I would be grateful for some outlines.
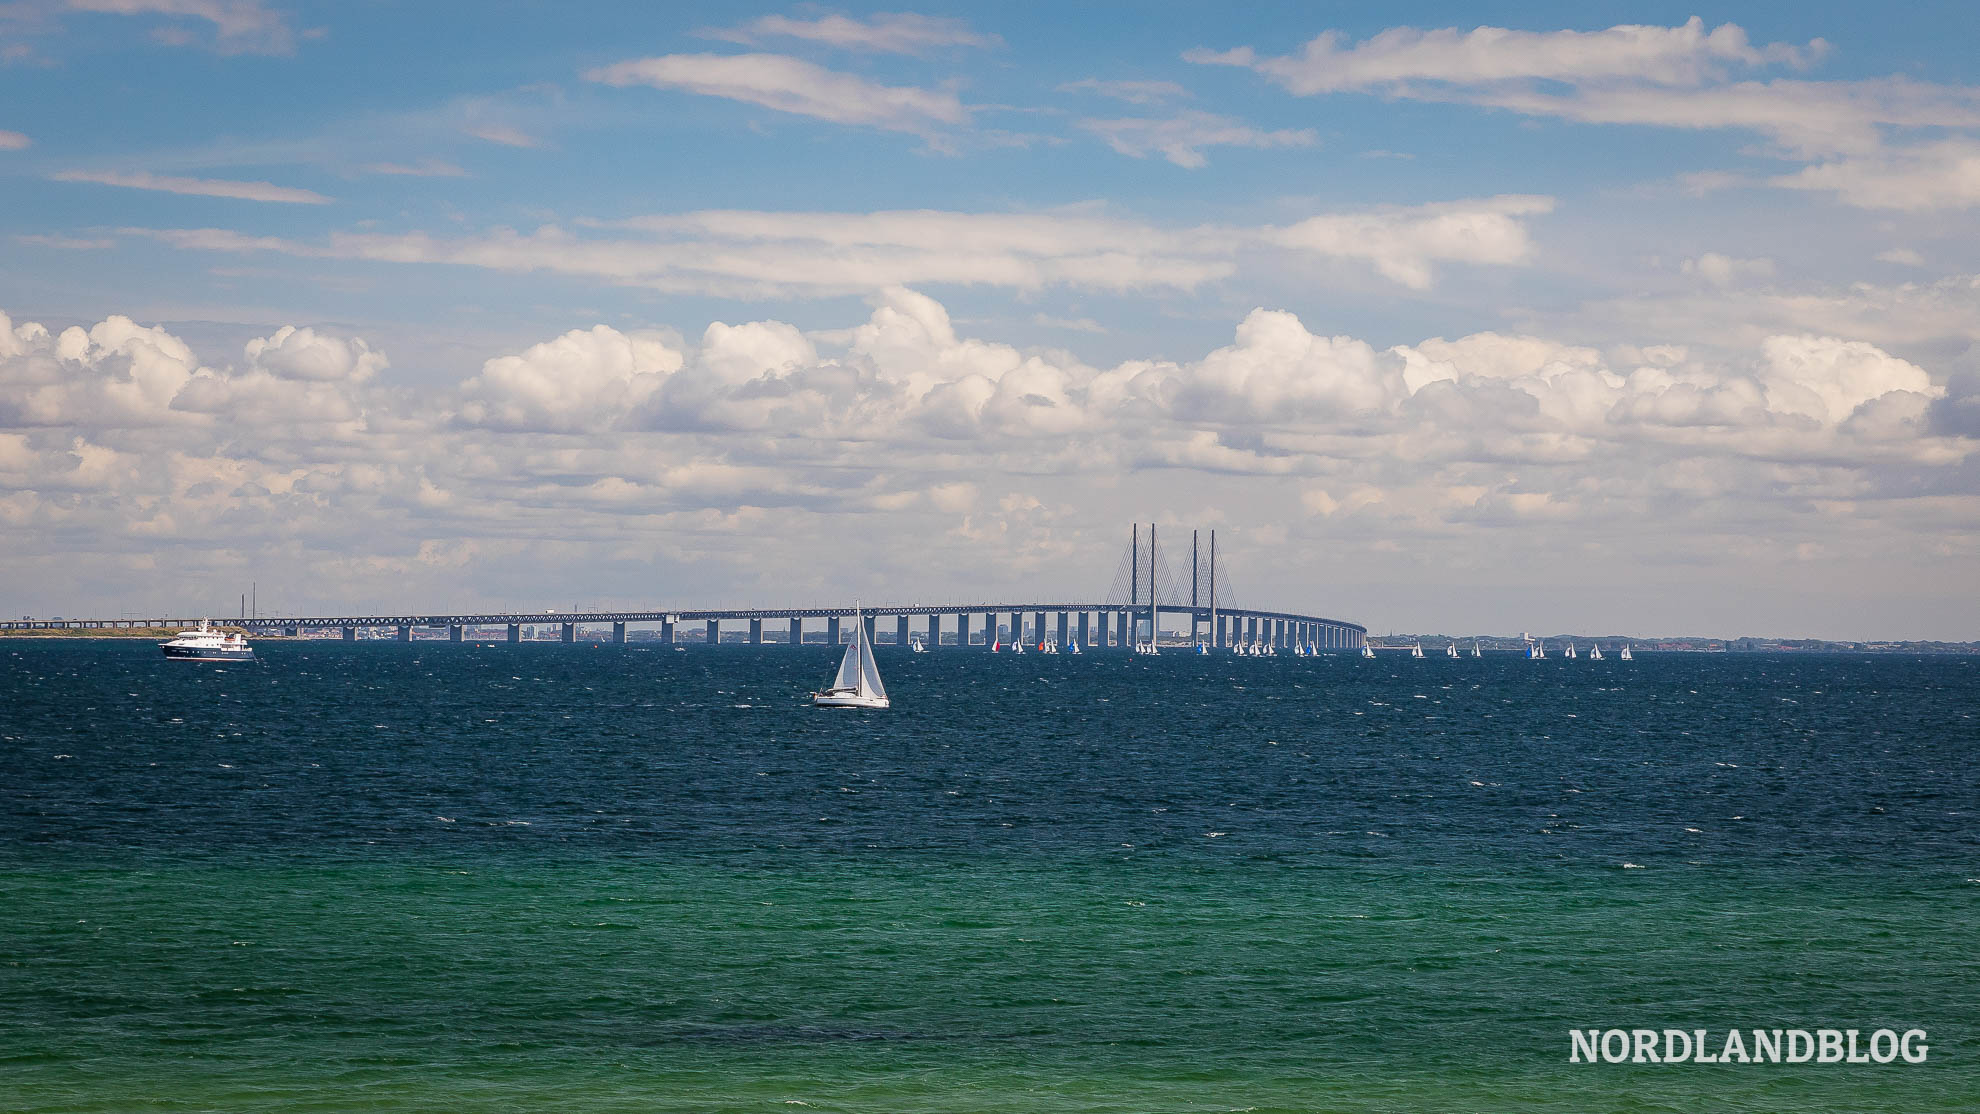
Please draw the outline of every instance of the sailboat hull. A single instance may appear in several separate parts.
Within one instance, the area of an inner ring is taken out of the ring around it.
[[[831,708],[885,709],[890,707],[889,698],[852,694],[834,694],[818,693],[813,695],[812,702],[814,707]]]

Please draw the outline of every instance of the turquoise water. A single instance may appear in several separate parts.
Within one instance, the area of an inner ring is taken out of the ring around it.
[[[147,644],[0,644],[0,1064],[0,1109],[31,1111],[455,1110],[486,1111],[1961,1110],[1979,1093],[1980,680],[1967,660],[1646,656],[1633,663],[893,655],[882,661],[897,708],[885,714],[811,712],[800,698],[831,672],[830,651],[276,644],[256,667],[165,664]],[[1568,1064],[1568,1028],[1926,1028],[1927,1064]]]

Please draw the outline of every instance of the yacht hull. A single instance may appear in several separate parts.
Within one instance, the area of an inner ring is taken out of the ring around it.
[[[176,660],[208,661],[213,660],[226,661],[251,660],[255,657],[252,649],[238,650],[229,650],[204,648],[178,647],[166,645],[160,648],[166,658]]]

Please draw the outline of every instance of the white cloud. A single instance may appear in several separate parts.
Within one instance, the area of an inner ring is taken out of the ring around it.
[[[64,171],[52,176],[57,181],[87,183],[196,196],[204,196],[275,203],[328,204],[333,199],[306,189],[277,186],[269,183],[162,176],[144,172],[126,173],[110,172]]]
[[[927,137],[968,122],[970,114],[952,92],[911,87],[884,86],[854,75],[832,71],[800,59],[774,54],[713,55],[709,54],[677,54],[622,62],[588,71],[586,79],[618,87],[645,85],[737,100],[780,111],[843,124],[906,132]]]
[[[1087,78],[1058,85],[1057,92],[1088,92],[1137,105],[1153,105],[1175,100],[1187,99],[1190,95],[1184,87],[1175,82],[1163,80],[1111,80],[1095,78]]]
[[[1728,23],[1709,30],[1695,17],[1676,27],[1622,25],[1599,31],[1524,32],[1492,27],[1471,30],[1394,28],[1346,48],[1341,33],[1329,31],[1309,41],[1298,55],[1261,59],[1249,47],[1222,53],[1199,50],[1184,55],[1189,61],[1249,67],[1302,95],[1395,86],[1420,81],[1473,85],[1532,80],[1578,83],[1600,80],[1630,79],[1665,85],[1697,85],[1733,67],[1778,63],[1801,64],[1824,52],[1821,39],[1799,48],[1782,44],[1754,47],[1741,27]]]
[[[746,44],[756,44],[767,38],[782,37],[795,38],[838,48],[915,55],[946,47],[995,47],[1003,42],[998,36],[973,31],[964,20],[905,13],[877,13],[865,20],[839,15],[829,15],[810,20],[776,15],[763,16],[735,28],[703,31],[705,37]]]
[[[1874,257],[1879,261],[1908,266],[1923,266],[1926,262],[1924,256],[1915,250],[1907,248],[1893,248],[1879,253]]]
[[[823,213],[716,210],[646,217],[588,226],[582,234],[550,225],[527,234],[501,229],[481,236],[445,239],[425,234],[344,233],[316,243],[216,229],[123,230],[191,250],[276,253],[305,257],[455,265],[588,276],[626,285],[744,297],[862,294],[894,286],[943,284],[992,286],[1023,290],[1069,287],[1114,291],[1160,289],[1191,290],[1237,273],[1241,261],[1262,254],[1366,262],[1385,276],[1417,290],[1431,286],[1436,264],[1519,265],[1532,254],[1525,219],[1551,210],[1549,198],[1501,197],[1320,215],[1285,227],[1166,227],[1113,216],[1091,206],[1032,214],[925,211]]]
[[[1014,577],[1084,596],[1095,554],[1112,552],[1121,506],[1162,505],[1183,521],[1221,522],[1223,551],[1245,597],[1291,601],[1315,570],[1303,565],[1278,584],[1256,547],[1293,555],[1325,539],[1334,555],[1410,568],[1420,553],[1493,582],[1567,590],[1578,562],[1597,561],[1606,584],[1681,561],[1687,570],[1819,542],[1832,569],[1861,552],[1939,585],[1969,574],[1975,549],[1960,539],[1980,500],[1956,493],[1980,440],[1934,428],[1942,388],[1925,369],[1865,342],[1823,333],[1777,333],[1731,361],[1702,357],[1683,341],[1603,352],[1553,337],[1481,333],[1381,350],[1356,337],[1318,334],[1281,309],[1246,313],[1227,344],[1193,359],[1129,359],[1108,367],[966,334],[934,298],[897,288],[877,294],[862,324],[807,335],[785,321],[710,324],[694,342],[596,325],[492,358],[456,389],[392,386],[374,348],[316,327],[284,328],[249,344],[239,367],[206,365],[181,338],[119,317],[62,332],[0,318],[0,515],[12,544],[0,549],[0,582],[66,598],[89,581],[128,585],[138,608],[154,580],[115,573],[137,559],[170,564],[174,592],[234,582],[248,564],[287,583],[294,607],[569,606],[573,593],[655,606],[657,572],[667,600],[748,598],[755,602],[1019,590]],[[1567,566],[1516,542],[1539,519]],[[776,543],[801,529],[810,541],[801,554]],[[1279,533],[1244,528],[1262,515]]]
[[[27,148],[32,142],[28,136],[16,131],[0,130],[0,150],[18,150]]]
[[[1939,397],[1943,392],[1922,369],[1866,343],[1821,336],[1772,336],[1763,345],[1765,361],[1759,373],[1770,406],[1778,411],[1803,415],[1831,425],[1841,422],[1866,403],[1893,392],[1907,392],[1927,398]]]
[[[1872,152],[1882,144],[1884,128],[1980,128],[1980,89],[1931,85],[1897,78],[1850,82],[1776,81],[1741,83],[1693,89],[1627,86],[1576,89],[1564,94],[1524,88],[1486,89],[1461,96],[1428,96],[1424,99],[1462,99],[1527,115],[1552,116],[1587,123],[1640,125],[1695,130],[1740,129],[1755,131],[1776,140],[1794,157],[1811,157],[1834,152]]]
[[[1432,264],[1440,262],[1509,265],[1526,262],[1533,248],[1523,219],[1552,211],[1551,197],[1507,196],[1483,200],[1385,208],[1365,212],[1315,216],[1274,232],[1271,239],[1283,246],[1324,256],[1366,260],[1386,277],[1414,289],[1427,289],[1433,281]]]
[[[1620,26],[1593,32],[1529,32],[1483,27],[1468,31],[1395,28],[1350,46],[1338,32],[1323,33],[1297,54],[1268,58],[1247,47],[1223,52],[1192,50],[1189,61],[1249,68],[1299,96],[1359,92],[1424,101],[1462,103],[1585,123],[1701,130],[1738,129],[1773,139],[1783,158],[1830,160],[1770,180],[1774,186],[1827,191],[1859,207],[1919,210],[1969,207],[1980,201],[1980,149],[1969,136],[1953,135],[1885,149],[1904,135],[1980,128],[1980,88],[1931,84],[1898,76],[1847,81],[1732,80],[1735,71],[1778,65],[1805,66],[1826,52],[1826,43],[1754,45],[1734,23],[1707,30],[1697,17],[1678,27]],[[1749,180],[1719,171],[1683,176],[1700,193]]]
[[[184,17],[209,23],[215,36],[212,46],[223,53],[258,53],[284,55],[293,51],[295,35],[284,16],[257,0],[63,0],[69,9],[89,12],[128,15],[159,15]],[[175,25],[163,28],[154,36],[169,45],[183,45],[193,41],[191,36]]]
[[[284,326],[269,337],[252,340],[245,347],[244,354],[248,364],[284,379],[331,382],[367,380],[389,365],[383,353],[373,351],[362,338],[343,338],[320,333],[309,327]]]
[[[527,149],[539,147],[542,143],[538,138],[510,125],[486,122],[464,124],[462,131],[471,137],[505,146]]]
[[[479,374],[462,384],[461,419],[468,424],[501,429],[583,433],[611,427],[626,413],[645,404],[669,374],[681,368],[681,355],[658,336],[625,334],[601,324],[589,330],[573,330],[556,339],[532,346],[520,354],[488,359]]]
[[[1207,164],[1201,149],[1218,146],[1261,148],[1313,146],[1318,140],[1311,129],[1261,131],[1233,118],[1197,111],[1188,111],[1166,119],[1132,118],[1103,119],[1089,118],[1078,121],[1078,126],[1102,138],[1117,153],[1141,159],[1157,152],[1178,167],[1199,168]]]
[[[1727,287],[1748,278],[1768,278],[1775,274],[1775,266],[1772,260],[1764,258],[1737,258],[1714,252],[1706,252],[1695,258],[1685,260],[1681,266],[1683,273],[1698,276],[1717,286]]]
[[[364,173],[393,176],[432,177],[464,177],[468,173],[458,165],[442,160],[428,158],[415,163],[397,163],[385,162],[369,164],[362,168]]]
[[[1772,180],[1772,184],[1794,189],[1833,192],[1842,202],[1861,208],[1919,211],[1970,208],[1980,204],[1980,141],[1964,138],[1949,139],[1820,163]],[[1970,123],[1980,124],[1980,117]]]

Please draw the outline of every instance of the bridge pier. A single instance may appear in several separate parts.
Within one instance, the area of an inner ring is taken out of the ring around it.
[[[905,614],[897,615],[896,633],[896,644],[904,649],[908,646],[910,635],[910,617]]]
[[[664,645],[672,646],[675,641],[675,623],[673,619],[668,618],[662,620],[661,640]]]
[[[788,645],[795,647],[803,646],[803,622],[801,617],[791,617],[789,622]]]
[[[520,643],[521,628],[519,623],[511,623],[507,625],[507,641],[512,644]]]
[[[866,632],[866,636],[869,646],[873,643],[877,622],[877,615],[873,615],[869,614],[864,617],[864,621]]]
[[[340,636],[343,641],[356,641],[357,633],[356,627],[346,626],[341,629]]]
[[[748,643],[752,646],[762,646],[762,620],[759,616],[748,620]]]
[[[401,625],[397,627],[397,640],[403,642],[410,642],[412,639],[412,628],[408,625]]]
[[[711,619],[706,622],[704,644],[710,646],[720,645],[720,621]]]
[[[627,624],[622,621],[614,621],[612,632],[612,643],[622,645],[627,642]]]
[[[1090,614],[1083,610],[1077,613],[1076,628],[1076,635],[1080,646],[1082,650],[1089,648],[1090,621]]]
[[[449,641],[453,643],[460,643],[463,639],[463,633],[464,629],[463,625],[457,624],[453,624],[448,626],[448,633]]]
[[[928,649],[932,650],[940,648],[941,640],[942,616],[932,612],[927,618],[926,644]]]
[[[840,627],[841,621],[839,615],[828,616],[827,627],[828,642],[835,647],[841,645],[841,636]]]
[[[571,644],[575,642],[577,625],[574,621],[561,624],[561,641],[566,644]]]

